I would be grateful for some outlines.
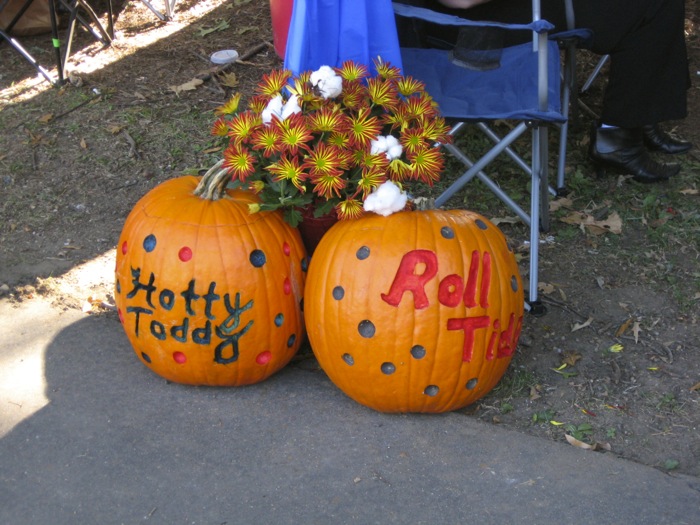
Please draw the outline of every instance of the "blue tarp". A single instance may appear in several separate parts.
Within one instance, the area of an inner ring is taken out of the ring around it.
[[[371,66],[374,60],[378,57],[394,66],[401,67],[401,56],[391,0],[295,0],[290,24],[286,49],[285,66],[296,74],[308,70],[317,70],[321,65],[339,66],[348,59]]]

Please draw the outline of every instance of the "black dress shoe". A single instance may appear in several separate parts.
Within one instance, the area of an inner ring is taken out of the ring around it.
[[[688,141],[677,139],[662,130],[658,124],[642,126],[643,137],[645,146],[651,151],[657,151],[669,154],[675,154],[684,153],[688,151],[692,148],[692,144]]]
[[[675,163],[660,163],[654,160],[645,149],[643,141],[643,134],[641,128],[630,129],[626,128],[594,128],[591,135],[589,150],[589,155],[596,167],[599,176],[604,174],[606,169],[611,169],[618,172],[631,174],[636,181],[647,183],[657,182],[666,180],[680,172],[680,166]]]

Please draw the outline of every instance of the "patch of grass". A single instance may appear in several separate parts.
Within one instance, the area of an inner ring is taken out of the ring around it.
[[[531,388],[535,386],[538,382],[537,378],[533,372],[523,367],[510,367],[506,372],[496,387],[492,390],[491,395],[504,400],[511,399],[515,397],[519,397],[528,396]]]

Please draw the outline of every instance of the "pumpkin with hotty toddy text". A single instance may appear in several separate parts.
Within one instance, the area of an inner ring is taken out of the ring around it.
[[[361,219],[337,222],[322,238],[311,260],[305,290],[305,319],[310,344],[321,366],[333,383],[352,399],[368,407],[385,412],[443,412],[464,407],[488,393],[502,377],[514,353],[523,321],[524,294],[516,260],[501,231],[484,217],[465,210],[401,211],[387,217],[366,213]]]
[[[225,182],[186,176],[166,181],[147,193],[135,206],[126,220],[117,248],[115,301],[123,327],[139,359],[155,373],[173,382],[197,385],[236,386],[262,381],[287,364],[297,351],[304,337],[302,302],[307,257],[298,231],[286,224],[279,212],[250,213],[249,208],[259,202],[253,192],[225,189]]]

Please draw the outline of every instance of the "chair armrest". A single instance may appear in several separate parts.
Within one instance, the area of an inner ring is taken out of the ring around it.
[[[527,30],[539,33],[545,33],[554,29],[554,25],[546,20],[538,20],[525,24],[508,24],[496,22],[484,21],[475,21],[444,13],[437,12],[425,8],[403,4],[399,2],[392,2],[394,13],[399,16],[410,18],[415,18],[439,25],[448,26],[457,26],[496,27],[509,30]]]

